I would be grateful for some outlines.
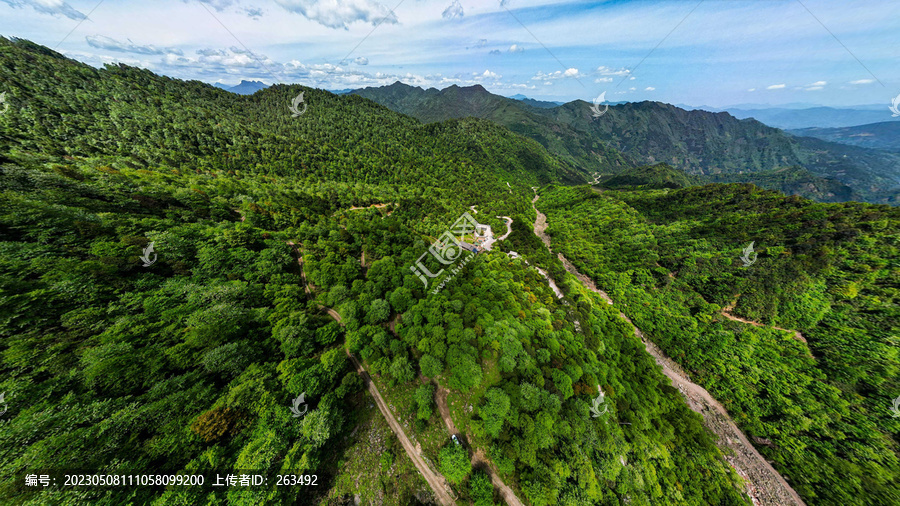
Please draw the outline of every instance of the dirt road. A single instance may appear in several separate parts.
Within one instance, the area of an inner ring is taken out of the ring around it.
[[[747,483],[747,493],[754,504],[767,506],[804,505],[802,499],[752,445],[747,438],[731,419],[726,409],[703,388],[689,380],[687,375],[678,364],[669,358],[652,342],[643,334],[624,313],[619,313],[620,317],[631,325],[634,333],[644,344],[647,351],[661,367],[663,372],[682,393],[691,409],[702,415],[705,427],[718,436],[717,444],[720,448],[733,450],[734,455],[725,458]],[[547,227],[546,216],[535,208],[537,215],[534,231],[550,249],[550,240],[545,232]],[[560,259],[568,271],[584,282],[585,277],[559,253]],[[590,289],[599,294],[611,305],[612,300],[592,283],[584,283]],[[539,198],[535,194],[533,205]]]
[[[350,359],[359,375],[363,378],[366,387],[370,394],[374,398],[379,409],[411,460],[433,491],[438,502],[444,506],[455,506],[455,501],[444,477],[438,473],[432,470],[416,450],[414,446],[406,435],[401,425],[391,412],[371,378],[360,362],[345,348],[345,352]],[[331,307],[319,306],[327,311],[327,314],[341,325],[341,316]],[[306,285],[302,267],[302,260],[296,247],[293,243],[289,243],[298,255],[298,262],[301,267],[301,275]]]
[[[472,453],[471,462],[473,468],[480,468],[489,476],[491,481],[494,486],[500,493],[507,505],[512,506],[525,506],[516,496],[512,489],[503,482],[493,464],[484,454],[479,448]],[[447,400],[448,391],[444,388],[439,386],[436,392],[435,399],[441,416],[451,435],[459,433],[451,417]]]
[[[349,351],[345,350],[347,355],[364,381],[369,392],[375,400],[376,404],[408,455],[414,464],[433,490],[438,501],[445,506],[455,506],[456,503],[452,497],[445,478],[431,469],[418,453],[413,445],[404,432],[401,425],[390,411],[373,381],[360,363]],[[328,309],[329,315],[336,316],[332,309]],[[340,321],[339,314],[335,320]]]

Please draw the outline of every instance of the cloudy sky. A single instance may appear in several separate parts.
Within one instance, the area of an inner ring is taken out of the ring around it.
[[[809,103],[836,106],[886,103],[900,93],[900,3],[896,0],[627,0],[609,1],[517,0],[304,0],[0,0],[0,35],[27,38],[94,66],[119,61],[178,78],[235,84],[243,79],[302,84],[337,90],[403,82],[424,87],[480,84],[494,93],[552,100],[592,99],[605,92],[607,101],[657,100],[677,104],[708,105]]]

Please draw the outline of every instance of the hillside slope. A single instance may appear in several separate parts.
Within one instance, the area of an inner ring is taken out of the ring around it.
[[[614,149],[610,149],[596,139],[592,139],[569,129],[547,122],[546,118],[537,113],[543,108],[529,106],[526,102],[507,98],[492,94],[479,85],[468,87],[451,86],[442,90],[431,88],[425,90],[398,82],[390,86],[355,90],[353,94],[366,98],[426,123],[442,121],[453,118],[476,117],[490,120],[526,137],[536,140],[552,154],[583,171],[584,175],[598,173],[612,173],[634,165],[630,160]]]
[[[632,166],[666,163],[689,174],[700,175],[739,174],[742,182],[756,183],[756,173],[794,166],[804,167],[817,177],[835,180],[850,187],[855,198],[873,202],[893,203],[900,192],[900,155],[827,142],[816,139],[795,137],[751,119],[739,120],[725,112],[713,113],[700,110],[687,111],[671,105],[657,102],[628,103],[611,106],[601,118],[593,118],[589,103],[578,100],[553,108],[531,107],[521,102],[493,95],[479,86],[464,88],[452,86],[443,90],[418,88],[396,83],[390,86],[357,90],[352,92],[427,122],[470,116],[488,119],[538,141],[552,153],[593,173],[611,174]],[[616,162],[614,157],[623,155],[625,161]],[[839,191],[828,198],[844,194]],[[762,180],[771,181],[764,174]]]
[[[765,457],[785,476],[807,504],[848,505],[892,505],[900,502],[900,419],[891,415],[892,400],[900,394],[896,337],[899,323],[897,271],[900,260],[900,208],[859,203],[821,204],[741,184],[717,184],[666,191],[597,192],[585,187],[544,189],[537,207],[547,214],[552,245],[617,302],[626,301],[622,311],[702,386],[720,401]]]
[[[423,459],[436,466],[462,502],[497,503],[497,492],[454,444],[434,406],[433,392],[448,389],[450,414],[468,444],[484,454],[518,497],[531,506],[580,503],[748,505],[745,487],[701,423],[612,308],[583,290],[533,234],[532,186],[563,179],[568,168],[536,143],[489,121],[472,118],[425,124],[363,99],[295,86],[275,86],[247,97],[121,65],[96,70],[29,42],[0,39],[0,75],[7,83],[11,108],[0,120],[0,388],[8,405],[0,435],[0,495],[15,504],[270,504],[429,503],[433,498],[407,457],[412,446],[395,443],[346,356],[349,350],[363,363],[389,408]],[[205,487],[29,487],[25,474],[48,474],[50,469],[122,474],[206,475]],[[449,273],[457,248],[440,248],[437,239],[472,205],[480,221],[502,230],[504,214],[514,219],[510,236]],[[212,487],[214,476],[248,469],[269,479],[262,487]],[[422,259],[448,283],[437,294],[410,270]],[[277,475],[317,476],[317,486],[278,486]],[[599,386],[607,393],[603,418],[591,416]],[[294,118],[287,106],[302,91],[308,110]],[[552,272],[563,291],[556,295],[536,267]],[[321,310],[324,305],[340,315],[342,328]],[[514,246],[521,256],[513,260],[500,249]]]

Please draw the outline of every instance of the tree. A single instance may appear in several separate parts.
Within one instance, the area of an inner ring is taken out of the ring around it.
[[[399,382],[404,383],[411,381],[415,376],[414,370],[408,360],[405,356],[399,356],[390,364],[390,374],[393,379]]]
[[[371,304],[367,312],[366,318],[368,323],[373,325],[387,321],[390,316],[391,311],[390,304],[383,299],[375,299]]]
[[[510,400],[507,394],[498,388],[490,388],[485,395],[486,403],[478,410],[483,421],[484,429],[491,437],[498,438],[504,420],[510,408]]]
[[[481,383],[482,379],[482,370],[480,365],[475,362],[473,358],[467,356],[458,364],[451,368],[451,375],[448,382],[449,386],[455,389],[467,392]]]
[[[396,313],[405,313],[412,303],[413,302],[412,293],[408,288],[400,287],[391,292],[390,297],[389,297],[391,305]]]
[[[474,471],[469,480],[469,492],[475,506],[494,506],[493,498],[494,492],[493,486],[488,475],[479,469]]]
[[[468,452],[460,445],[454,443],[450,443],[439,452],[439,463],[441,472],[451,483],[456,484],[462,483],[471,471],[471,463],[469,459]]]
[[[425,377],[434,378],[440,375],[444,367],[440,360],[428,354],[422,356],[419,362],[421,372]]]
[[[431,416],[433,412],[435,385],[428,383],[419,386],[415,393],[414,398],[418,407],[417,414],[417,418],[423,420],[428,420]]]
[[[555,368],[552,373],[552,377],[555,385],[562,395],[564,400],[574,395],[573,383],[571,379],[565,372]]]

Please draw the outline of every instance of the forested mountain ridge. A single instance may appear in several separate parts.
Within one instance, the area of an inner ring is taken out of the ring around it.
[[[592,183],[601,187],[615,189],[645,189],[680,188],[714,183],[730,183],[743,181],[745,177],[741,174],[722,173],[712,176],[689,175],[664,163],[625,169],[620,173],[600,176]],[[796,166],[758,172],[753,175],[754,183],[758,187],[777,191],[789,195],[796,195],[822,202],[843,202],[860,200],[850,187],[833,179],[819,177],[805,169]]]
[[[799,136],[812,137],[827,141],[874,149],[879,149],[896,153],[900,152],[900,121],[886,121],[872,124],[835,128],[821,128],[817,127],[788,130],[792,134]]]
[[[487,119],[504,126],[517,133],[536,140],[551,153],[582,170],[585,174],[612,173],[635,165],[631,160],[596,139],[591,139],[555,124],[548,124],[547,119],[536,113],[542,108],[529,105],[525,102],[492,94],[479,85],[468,87],[451,86],[442,90],[431,88],[425,90],[398,82],[389,86],[356,90],[351,93],[379,103],[391,109],[414,117],[425,123],[436,122],[454,118],[474,117]]]
[[[463,119],[425,125],[365,100],[297,86],[276,86],[244,97],[195,82],[184,82],[126,66],[93,69],[26,41],[1,39],[0,72],[10,107],[0,118],[0,385],[8,407],[0,434],[0,495],[20,504],[127,504],[345,504],[351,501],[414,503],[426,490],[398,444],[380,435],[360,377],[351,367],[344,350],[357,354],[427,458],[448,478],[461,502],[491,504],[497,497],[482,473],[467,467],[434,409],[434,387],[448,389],[456,422],[472,446],[484,452],[521,499],[530,505],[637,503],[748,505],[744,486],[700,422],[610,306],[580,288],[532,233],[531,187],[579,175],[536,143],[485,120]],[[430,295],[409,268],[460,213],[475,203],[479,221],[502,227],[495,214],[513,216],[513,233],[493,251],[477,254],[442,292]],[[187,474],[253,470],[271,477],[267,487],[87,487],[62,491],[25,486],[24,474],[51,469],[133,474]],[[274,473],[317,475],[318,487],[275,487]],[[557,298],[535,266],[547,268],[565,292]],[[287,105],[302,91],[309,110],[293,118]],[[603,419],[590,416],[600,386],[607,397]],[[309,410],[297,418],[289,408],[303,393]],[[342,317],[342,328],[321,310],[332,306]],[[514,261],[501,250],[514,247],[522,256]],[[389,209],[364,207],[389,202]]]
[[[485,185],[506,186],[497,179],[540,184],[555,180],[581,181],[571,168],[547,155],[535,142],[515,136],[489,122],[470,119],[426,126],[355,96],[338,96],[325,91],[277,85],[250,96],[237,96],[198,82],[180,82],[124,65],[98,70],[22,40],[14,43],[4,39],[0,45],[9,112],[0,124],[10,149],[64,156],[117,156],[130,167],[170,166],[185,170],[215,169],[285,175],[301,178],[387,184],[414,178],[431,187],[452,187],[461,174],[489,167],[490,173],[480,173]],[[286,114],[292,99],[303,91],[308,109],[299,119]],[[60,82],[46,87],[43,76],[60,72]],[[202,106],[186,107],[193,99],[204,102]],[[161,123],[170,127],[164,132],[157,128]]]
[[[388,87],[360,89],[355,93],[427,122],[457,117],[474,116],[489,119],[536,140],[562,159],[571,160],[590,172],[613,173],[628,167],[664,162],[691,175],[739,175],[742,182],[755,183],[755,173],[800,165],[820,178],[831,178],[851,187],[857,197],[867,201],[894,203],[900,190],[900,155],[842,145],[809,138],[797,138],[752,119],[739,120],[725,112],[689,111],[660,102],[643,102],[612,105],[601,118],[593,118],[589,103],[578,100],[553,108],[531,107],[521,102],[493,95],[480,87],[435,89],[426,90],[396,83]],[[626,162],[606,163],[616,151],[626,157]],[[815,193],[805,195],[815,198]]]

